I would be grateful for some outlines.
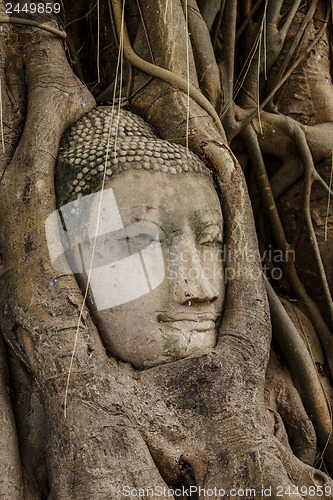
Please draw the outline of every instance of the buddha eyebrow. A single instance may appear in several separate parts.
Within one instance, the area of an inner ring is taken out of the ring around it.
[[[159,210],[160,207],[149,206],[142,204],[141,205],[137,205],[129,207],[120,210],[123,212],[127,212],[138,209],[157,210]]]
[[[216,222],[207,222],[207,225],[206,223],[205,228],[207,228],[212,226],[219,227],[217,228],[222,229],[222,225]]]
[[[196,210],[195,213],[196,215],[207,214],[217,214],[220,218],[221,214],[223,218],[223,216],[222,211],[217,209],[198,209],[200,210]]]
[[[161,232],[165,232],[165,229],[157,222],[149,219],[137,217],[134,219],[134,223],[141,222],[147,223],[147,225],[149,224],[153,224],[158,227]],[[123,225],[124,228],[133,225],[133,222],[129,222]],[[145,227],[143,226],[142,226],[143,228]]]
[[[205,231],[210,227],[214,226],[223,232],[223,218],[220,211],[216,209],[204,209],[202,210],[198,210],[194,211],[191,217],[191,225],[193,229],[197,235],[201,234]]]
[[[203,209],[199,209],[197,210],[198,214],[200,212],[216,212],[221,213],[221,210],[214,208],[201,208]]]
[[[220,223],[221,218],[223,222],[223,214],[217,209],[199,209],[201,210],[196,210],[193,214],[193,219],[197,218],[197,219],[205,221],[204,220],[209,216],[213,217],[214,222],[215,220],[219,222],[216,223]]]

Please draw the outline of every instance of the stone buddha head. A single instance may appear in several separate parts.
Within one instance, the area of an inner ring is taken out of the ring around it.
[[[58,159],[56,180],[59,221],[62,227],[63,245],[67,247],[66,256],[83,292],[88,288],[87,304],[109,354],[140,369],[186,357],[200,355],[215,347],[224,298],[224,284],[222,264],[223,221],[219,200],[210,171],[198,157],[181,146],[160,139],[141,118],[125,110],[111,112],[111,107],[99,107],[89,113],[69,130],[62,142]]]

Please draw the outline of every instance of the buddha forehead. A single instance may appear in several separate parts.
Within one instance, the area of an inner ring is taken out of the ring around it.
[[[61,144],[58,158],[56,174],[56,185],[62,186],[57,195],[58,207],[69,202],[100,190],[102,186],[104,175],[106,183],[127,171],[138,172],[162,173],[168,175],[160,176],[159,182],[165,185],[175,185],[171,178],[176,177],[178,181],[185,173],[189,177],[206,177],[206,183],[210,182],[213,187],[212,177],[209,170],[197,156],[183,147],[160,139],[149,125],[144,122],[141,118],[125,110],[113,112],[110,106],[95,108],[73,126],[65,135]],[[150,177],[156,191],[157,177],[146,175],[145,183]]]
[[[210,178],[196,173],[181,173],[174,175],[165,172],[128,170],[106,181],[105,188],[112,188],[123,223],[128,224],[144,220],[154,222],[160,226],[164,231],[171,232],[188,226],[195,227],[200,231],[200,227],[211,224],[222,225],[222,213],[218,197]]]

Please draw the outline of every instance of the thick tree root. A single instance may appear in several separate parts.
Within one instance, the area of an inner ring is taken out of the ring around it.
[[[270,306],[273,329],[276,338],[286,359],[297,388],[301,396],[305,408],[313,423],[318,437],[319,445],[326,455],[328,470],[332,475],[333,469],[333,448],[332,425],[332,415],[329,401],[327,399],[316,368],[310,355],[308,350],[270,284],[266,280],[266,288],[269,300]]]
[[[13,17],[8,17],[0,16],[0,23],[7,23],[18,24],[24,26],[28,26],[35,27],[41,29],[42,29],[58,36],[64,39],[67,37],[66,33],[46,24],[36,22],[36,21],[25,19]]]
[[[124,48],[124,55],[130,64],[153,77],[158,78],[181,90],[187,94],[189,92],[190,97],[202,107],[212,118],[222,137],[225,137],[225,133],[218,115],[214,108],[201,92],[193,85],[188,83],[185,79],[176,74],[171,72],[168,70],[150,63],[144,60],[137,55],[132,48],[125,23],[122,20],[122,11],[118,0],[112,0],[112,4],[114,12],[114,16],[119,40],[123,40]]]
[[[201,15],[200,11],[198,8],[196,0],[187,0],[188,18],[190,37],[200,88],[204,94],[218,112],[221,108],[222,104],[222,92],[219,71],[207,26]],[[183,8],[185,2],[183,1]]]
[[[16,430],[15,419],[11,403],[9,391],[8,369],[6,348],[0,331],[0,424],[1,428],[0,441],[0,498],[4,499],[21,500],[23,493],[23,486],[21,464],[19,453],[19,448]]]

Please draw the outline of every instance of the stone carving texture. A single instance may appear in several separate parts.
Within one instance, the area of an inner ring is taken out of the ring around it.
[[[193,153],[182,146],[160,139],[151,127],[136,115],[123,109],[113,109],[109,106],[102,106],[94,109],[75,124],[63,138],[58,158],[57,178],[57,185],[66,186],[58,196],[58,205],[60,206],[81,197],[85,194],[96,192],[101,188],[105,170],[106,180],[111,176],[130,169],[143,170],[151,170],[174,174],[189,172],[195,172],[211,177],[210,172],[203,162]]]

